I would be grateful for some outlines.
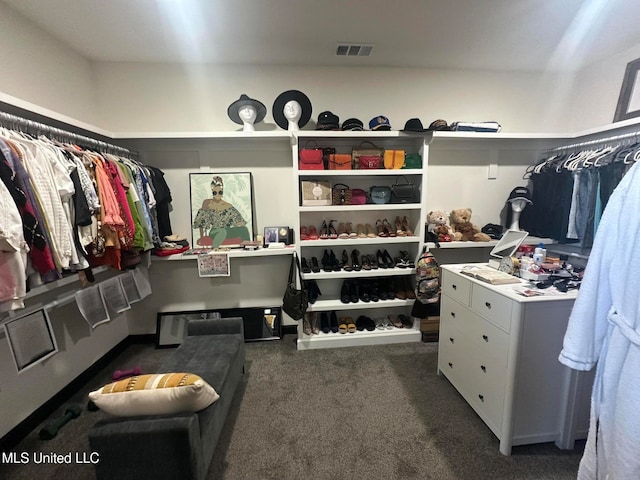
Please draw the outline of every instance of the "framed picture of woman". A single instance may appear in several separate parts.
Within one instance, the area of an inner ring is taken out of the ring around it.
[[[252,241],[254,229],[252,178],[249,172],[237,173],[190,173],[190,192],[192,239],[192,245],[207,248],[235,248],[240,247],[241,241]]]

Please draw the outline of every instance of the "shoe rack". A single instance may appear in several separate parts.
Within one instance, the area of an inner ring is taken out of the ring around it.
[[[318,132],[299,132],[292,140],[292,154],[296,197],[294,201],[298,208],[296,231],[300,238],[296,243],[297,253],[306,265],[302,275],[305,282],[317,285],[314,301],[309,307],[310,318],[299,320],[297,346],[299,350],[422,341],[418,321],[408,321],[415,297],[410,299],[415,283],[415,259],[423,246],[425,218],[423,207],[426,191],[426,157],[427,143],[424,136],[392,132]],[[365,140],[385,149],[401,149],[408,153],[419,153],[423,159],[422,168],[391,170],[386,169],[358,170],[299,170],[298,165],[299,150],[310,144],[319,148],[335,148],[336,153],[351,154]],[[419,194],[412,203],[400,203],[349,205],[302,205],[302,181],[327,182],[331,185],[342,184],[368,192],[372,186],[388,186],[406,181],[399,176],[403,176],[418,188]],[[339,328],[356,324],[356,328]]]

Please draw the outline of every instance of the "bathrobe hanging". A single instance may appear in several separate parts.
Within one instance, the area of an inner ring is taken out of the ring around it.
[[[591,416],[588,437],[578,474],[578,480],[624,480],[640,478],[640,350],[640,216],[640,162],[636,162],[622,179],[610,198],[599,225],[582,284],[570,318],[559,360],[564,364],[576,370],[590,370],[597,364],[591,403]]]

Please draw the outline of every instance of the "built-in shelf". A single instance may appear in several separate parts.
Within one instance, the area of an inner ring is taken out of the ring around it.
[[[419,243],[420,240],[418,236],[407,236],[403,237],[394,237],[381,239],[380,237],[370,238],[344,239],[336,238],[338,239],[312,240],[303,240],[299,243],[301,247],[315,247],[315,246],[327,248],[331,248],[335,246],[353,246],[378,245],[380,249],[384,249],[386,245],[401,243],[403,244],[410,243]]]
[[[409,299],[403,300],[395,298],[397,299],[385,300],[380,300],[377,302],[365,302],[361,301],[354,303],[351,302],[346,304],[341,302],[339,299],[318,300],[313,304],[309,304],[308,311],[312,312],[344,310],[360,310],[374,306],[376,309],[381,308],[396,308],[400,307],[413,306],[415,299]]]
[[[295,247],[292,245],[284,248],[276,249],[262,248],[255,250],[231,249],[227,251],[214,251],[211,253],[228,253],[230,258],[238,258],[257,257],[268,256],[291,255],[295,252]],[[161,261],[191,261],[197,259],[198,255],[192,255],[174,254],[176,255],[164,256],[152,256],[152,262]]]
[[[414,175],[420,175],[424,173],[424,171],[420,169],[387,169],[382,168],[378,169],[374,169],[362,170],[358,169],[346,170],[298,170],[298,175],[301,177],[318,177],[355,176],[360,177],[366,174],[368,176],[391,176]],[[404,204],[391,204],[394,205],[401,205],[404,209]]]
[[[368,345],[375,345],[405,343],[416,342],[421,340],[421,333],[414,325],[414,328],[398,328],[394,327],[393,330],[388,330],[358,331],[354,333],[322,333],[311,335],[303,335],[298,339],[297,344],[298,350],[308,350],[325,348],[346,347],[350,347]]]
[[[342,205],[316,206],[303,206],[299,207],[300,212],[312,212],[316,211],[320,212],[329,211],[343,212],[348,211],[384,211],[389,210],[396,211],[400,209],[405,210],[419,210],[422,206],[419,204],[366,204],[362,205],[350,205],[346,206]],[[404,236],[399,238],[405,238]]]
[[[353,271],[346,271],[342,270],[337,272],[326,272],[324,271],[308,273],[303,273],[303,278],[306,280],[320,280],[337,279],[341,278],[346,279],[371,278],[380,277],[387,278],[396,275],[398,276],[415,274],[415,268],[403,268],[395,267],[385,269],[381,268],[368,270]]]

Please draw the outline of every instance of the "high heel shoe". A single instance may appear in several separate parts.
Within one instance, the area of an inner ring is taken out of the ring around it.
[[[386,231],[387,235],[390,237],[396,237],[396,235],[395,231],[391,225],[385,217],[382,222],[383,226]]]
[[[379,268],[376,258],[373,254],[369,254],[367,257],[368,257],[368,260],[371,267],[371,269],[375,270]]]
[[[407,236],[407,234],[403,229],[402,223],[401,219],[397,216],[395,219],[396,236],[401,237]]]
[[[322,239],[328,239],[329,237],[328,227],[326,221],[323,221],[321,227],[320,226],[319,238]]]
[[[376,232],[372,225],[368,224],[365,224],[365,227],[366,237],[371,238],[376,238],[377,236]]]
[[[328,272],[334,271],[333,270],[333,265],[332,261],[330,257],[329,250],[325,249],[321,262],[323,267],[323,271]]]
[[[341,270],[341,267],[333,251],[331,249],[330,256],[330,260],[332,268],[331,272],[332,271],[336,272]]]
[[[377,236],[382,237],[388,237],[389,235],[388,229],[386,229],[382,221],[378,219],[376,222],[377,234]]]
[[[349,256],[346,250],[347,249],[343,249],[342,256],[341,254],[342,266],[343,270],[348,272],[352,271],[352,267],[349,263]]]
[[[402,228],[406,233],[407,236],[414,236],[414,234],[413,230],[409,227],[408,220],[407,216],[403,216],[402,221]]]
[[[388,268],[382,252],[381,250],[377,250],[376,255],[376,260],[379,267],[384,269]]]
[[[371,270],[371,266],[368,259],[368,255],[362,255],[361,258],[361,268],[368,271]]]
[[[387,266],[387,268],[393,268],[394,266],[394,262],[392,258],[386,249],[382,252],[383,259]]]
[[[356,249],[354,249],[351,254],[352,262],[352,269],[355,271],[359,271],[363,268],[362,267],[359,262],[359,251]]]
[[[306,226],[301,226],[300,229],[300,240],[308,240],[308,231]]]
[[[314,273],[318,273],[320,272],[320,268],[318,262],[318,260],[315,256],[311,258],[311,265],[310,267],[312,272]]]
[[[357,238],[366,238],[367,235],[365,233],[365,228],[363,224],[359,224],[356,226],[357,234]]]
[[[336,220],[332,220],[329,222],[328,229],[328,238],[330,239],[334,239],[338,238],[338,234],[334,226],[333,227],[333,222]]]
[[[307,240],[318,240],[319,238],[318,231],[316,227],[312,225],[308,229]]]
[[[358,236],[358,234],[357,233],[353,231],[353,228],[351,222],[346,222],[345,224],[345,228],[348,238],[357,238]]]
[[[337,238],[344,239],[350,238],[346,230],[346,225],[342,222],[338,223]]]

